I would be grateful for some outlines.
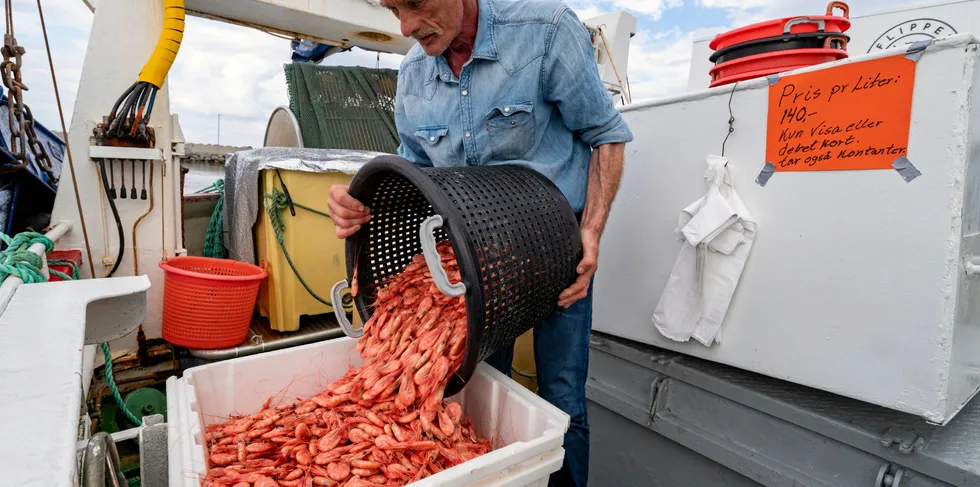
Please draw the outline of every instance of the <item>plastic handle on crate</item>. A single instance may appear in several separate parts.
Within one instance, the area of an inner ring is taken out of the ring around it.
[[[807,24],[818,24],[818,32],[825,32],[825,21],[821,19],[813,20],[808,17],[797,17],[799,18],[794,18],[787,22],[784,27],[784,34],[788,36],[791,32],[791,28],[796,25]]]
[[[847,50],[848,38],[845,36],[828,36],[825,40],[824,44],[824,48],[831,48],[843,50]]]
[[[334,305],[333,312],[340,327],[347,336],[353,338],[359,338],[364,335],[364,329],[354,329],[343,310],[343,305]],[[340,295],[341,291],[349,287],[347,280],[345,279],[336,283],[331,290],[332,303],[342,303],[342,299]]]
[[[466,287],[464,283],[450,283],[444,268],[441,265],[441,257],[437,249],[437,244],[435,240],[434,231],[443,226],[443,218],[439,215],[433,215],[424,221],[420,227],[420,239],[426,263],[435,284],[440,291],[447,296],[456,297],[460,296],[466,293]]]
[[[827,8],[826,15],[833,16],[834,10],[839,8],[843,12],[842,17],[849,18],[849,6],[844,2],[838,1],[834,1],[829,3]]]

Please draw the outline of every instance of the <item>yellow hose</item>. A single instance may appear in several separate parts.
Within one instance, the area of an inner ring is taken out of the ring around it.
[[[149,60],[144,66],[137,81],[147,82],[157,88],[161,88],[178,52],[183,37],[185,13],[184,0],[164,0],[164,20],[163,29],[157,44]]]

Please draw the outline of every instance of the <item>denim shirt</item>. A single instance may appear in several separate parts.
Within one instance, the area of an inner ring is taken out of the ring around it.
[[[395,121],[401,142],[397,155],[419,165],[441,167],[468,165],[518,164],[537,170],[555,183],[576,213],[584,208],[592,148],[603,144],[632,141],[632,133],[616,109],[599,76],[588,32],[571,9],[563,4],[550,0],[478,0],[478,30],[471,58],[464,66],[458,79],[452,72],[444,56],[427,56],[417,43],[401,63],[395,106]]]

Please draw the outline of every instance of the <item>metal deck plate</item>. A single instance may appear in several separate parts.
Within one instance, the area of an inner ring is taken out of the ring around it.
[[[591,348],[629,363],[617,365],[617,369],[634,368],[629,374],[604,373],[592,367],[609,367],[610,363],[601,364],[603,355],[594,353],[589,376],[593,391],[602,391],[604,405],[651,429],[658,429],[652,416],[663,410],[664,393],[653,390],[667,379],[678,381],[677,396],[683,396],[688,385],[712,393],[726,400],[779,419],[792,426],[799,427],[897,465],[954,485],[980,485],[980,400],[974,400],[946,427],[932,425],[917,417],[733,368],[599,333],[593,333]],[[640,415],[638,405],[654,414]],[[641,369],[647,369],[651,374],[643,374]],[[636,404],[641,396],[644,404]]]

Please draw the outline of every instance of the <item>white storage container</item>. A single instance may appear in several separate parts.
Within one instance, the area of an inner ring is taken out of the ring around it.
[[[361,360],[356,351],[354,339],[342,338],[188,369],[181,378],[171,377],[167,382],[169,462],[169,477],[171,487],[198,487],[206,473],[204,427],[233,413],[248,414],[256,412],[270,396],[277,395],[286,401],[313,396],[346,373],[350,364],[359,365]],[[475,486],[488,487],[545,486],[550,475],[561,467],[564,454],[563,437],[569,423],[568,415],[487,365],[480,364],[466,388],[452,399],[460,403],[479,434],[493,441],[494,451],[410,485],[415,486]]]
[[[765,164],[769,84],[765,78],[721,87],[671,99],[630,106],[622,111],[637,137],[626,149],[625,173],[602,240],[594,294],[594,330],[715,361],[923,417],[934,423],[946,423],[975,395],[980,384],[980,284],[975,261],[980,252],[980,124],[977,39],[963,33],[929,46],[916,64],[907,158],[923,173],[909,183],[894,170],[776,172],[764,187],[755,181]],[[676,231],[680,211],[706,194],[706,155],[719,155],[729,129],[729,100],[736,121],[724,151],[735,173],[734,186],[759,226],[754,245],[721,329],[720,341],[708,348],[693,340],[682,344],[663,337],[650,321],[682,244]],[[812,67],[804,71],[830,70],[842,64],[904,54],[902,48]]]

